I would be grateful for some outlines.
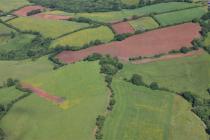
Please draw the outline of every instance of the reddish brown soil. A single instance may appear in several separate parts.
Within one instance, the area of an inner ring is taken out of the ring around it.
[[[43,10],[47,8],[40,6],[36,5],[38,6],[27,6],[22,8],[18,10],[13,13],[14,14],[18,16],[27,16],[27,13],[33,10],[40,10],[38,9]]]
[[[204,51],[200,49],[201,50],[194,51],[184,54],[180,53],[178,54],[174,54],[168,55],[158,58],[150,58],[141,60],[133,61],[132,62],[132,63],[137,64],[141,64],[154,62],[159,61],[165,61],[177,58],[187,57],[194,56],[198,56],[204,53]]]
[[[114,31],[118,34],[133,33],[134,33],[134,30],[132,26],[127,22],[119,22],[121,23],[112,24],[112,27]]]
[[[60,53],[57,57],[62,61],[66,63],[70,63],[78,61],[83,59],[89,55],[93,54],[91,53],[109,54],[112,56],[116,56],[121,59],[126,60],[128,60],[130,56],[131,57],[145,56],[159,54],[163,53],[167,53],[172,50],[177,50],[183,47],[183,46],[188,47],[192,46],[191,45],[191,41],[195,38],[196,38],[200,37],[199,30],[200,32],[201,28],[198,24],[192,23],[187,23],[183,24],[170,27],[150,31],[145,33],[132,36],[124,40],[96,46],[82,50],[78,51],[64,51]]]
[[[34,17],[45,19],[58,20],[67,20],[71,18],[70,16],[56,15],[54,15],[41,13],[39,14],[34,15]]]
[[[60,97],[55,96],[51,95],[43,90],[39,88],[33,86],[29,84],[22,84],[22,86],[23,88],[31,90],[32,92],[40,97],[41,97],[49,101],[51,101],[57,104],[61,103],[65,100]]]

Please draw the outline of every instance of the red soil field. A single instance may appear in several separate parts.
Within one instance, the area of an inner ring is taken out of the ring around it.
[[[119,22],[121,23],[112,24],[112,27],[114,31],[118,34],[132,33],[135,32],[135,31],[131,25],[127,22]]]
[[[159,61],[163,61],[170,60],[172,59],[185,57],[196,56],[202,55],[204,52],[204,50],[200,49],[199,50],[190,52],[185,54],[180,53],[178,54],[172,54],[168,55],[158,58],[151,58],[140,60],[132,61],[133,64],[142,64],[154,62]]]
[[[191,41],[195,38],[201,37],[199,32],[202,28],[198,25],[200,24],[190,23],[187,23],[179,25],[164,28],[151,31],[145,33],[132,36],[122,41],[118,41],[92,47],[83,50],[77,51],[64,51],[57,55],[57,58],[62,61],[66,63],[72,63],[83,59],[92,54],[92,53],[109,54],[112,56],[116,56],[120,59],[124,60],[128,60],[129,58],[130,57],[147,56],[164,53],[167,53],[172,50],[177,50],[183,47],[183,46],[188,47],[192,46],[191,45]]]
[[[13,13],[14,14],[18,16],[27,16],[27,13],[33,10],[43,10],[47,8],[41,6],[37,5],[38,6],[27,6],[22,8],[18,10]]]
[[[37,14],[32,17],[35,17],[45,19],[58,20],[67,20],[71,18],[70,16],[56,15],[54,15],[41,13],[39,14]]]
[[[31,86],[33,85],[27,84],[22,84],[22,87],[25,89],[27,89],[31,91],[35,94],[42,98],[43,98],[54,103],[59,104],[63,102],[65,100],[60,97],[51,95],[43,90],[39,88],[35,87]]]

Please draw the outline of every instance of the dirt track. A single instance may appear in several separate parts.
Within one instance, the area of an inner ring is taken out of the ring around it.
[[[22,84],[22,86],[23,88],[31,90],[32,92],[40,97],[45,99],[49,101],[51,101],[57,104],[59,104],[63,102],[65,100],[60,97],[51,95],[45,91],[39,88],[33,86],[29,84],[24,84],[26,83]]]
[[[159,54],[163,53],[167,53],[172,50],[177,50],[185,46],[186,47],[190,47],[191,45],[191,41],[195,38],[201,37],[199,32],[201,28],[198,24],[192,23],[186,23],[184,24],[178,25],[170,27],[150,31],[145,33],[132,36],[124,40],[96,46],[82,50],[78,51],[64,51],[57,55],[58,59],[66,63],[71,63],[79,61],[92,54],[92,53],[109,54],[113,56],[117,56],[119,58],[124,60],[128,60],[130,56],[131,57],[145,56]]]
[[[151,58],[140,60],[133,61],[130,63],[137,64],[142,64],[154,62],[159,61],[163,61],[170,60],[172,59],[185,57],[196,56],[202,55],[204,52],[204,51],[200,49],[201,50],[194,51],[184,54],[180,53],[178,54],[174,54],[168,55],[158,58]]]

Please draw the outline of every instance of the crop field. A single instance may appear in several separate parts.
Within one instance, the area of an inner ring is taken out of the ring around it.
[[[197,8],[196,8],[184,10],[168,13],[157,15],[155,15],[155,17],[159,22],[162,26],[171,25],[173,25],[179,23],[188,22],[193,20],[194,19],[198,19],[203,15],[207,12],[206,11],[205,8],[201,7]]]
[[[149,17],[145,17],[135,20],[133,20],[129,22],[133,28],[137,31],[140,30],[144,31],[145,30],[158,28],[159,26],[158,24],[153,18]]]
[[[113,111],[107,119],[105,124],[104,131],[104,140],[129,140],[127,139],[137,140],[141,139],[146,140],[184,140],[188,139],[197,140],[206,140],[207,137],[203,128],[202,122],[190,111],[191,106],[183,99],[171,93],[160,91],[154,91],[148,88],[135,86],[115,78],[113,82],[113,86],[116,96],[117,103]]]
[[[177,2],[170,2],[168,3],[164,3],[147,6],[140,8],[134,9],[128,10],[130,9],[123,9],[122,11],[108,12],[103,12],[85,13],[78,13],[72,14],[74,13],[68,13],[60,11],[55,11],[57,12],[51,11],[53,12],[47,12],[50,14],[54,14],[67,15],[77,17],[85,17],[94,20],[104,22],[112,22],[122,20],[125,18],[128,18],[134,15],[140,16],[149,14],[154,13],[160,13],[183,9],[197,6],[198,4],[191,3]]]
[[[3,52],[8,52],[12,50],[18,50],[23,48],[32,41],[35,37],[34,35],[20,34],[16,33],[15,37],[13,38],[12,39],[10,35],[6,36],[0,36],[0,51]]]
[[[65,21],[49,20],[36,18],[28,17],[20,17],[9,21],[8,23],[23,31],[29,31],[40,32],[44,37],[55,38],[62,35],[67,33],[72,32],[81,28],[83,28],[89,26],[88,24],[84,23],[80,23],[69,21]]]
[[[30,3],[26,0],[1,0],[0,3],[0,11],[6,12],[10,12],[9,11],[17,9],[26,5],[30,5]]]
[[[44,90],[50,94],[62,97],[65,99],[65,107],[67,108],[62,108],[58,105],[52,103],[34,94],[31,95],[25,99],[20,102],[16,103],[14,107],[11,110],[3,119],[0,123],[1,126],[7,134],[7,139],[16,139],[21,137],[21,140],[32,140],[36,139],[45,140],[66,140],[66,138],[70,139],[81,140],[93,140],[94,138],[93,132],[95,125],[95,119],[97,115],[105,111],[105,105],[107,101],[107,91],[103,76],[99,74],[99,67],[98,62],[93,62],[89,63],[83,62],[68,66],[66,66],[56,71],[34,76],[35,77],[23,81],[31,84]]]
[[[144,81],[148,83],[149,83],[153,81],[157,82],[162,87],[166,87],[172,90],[179,92],[186,91],[190,91],[194,94],[202,97],[206,97],[209,98],[208,93],[206,90],[208,88],[210,81],[209,75],[210,71],[210,56],[207,54],[205,54],[201,56],[195,56],[183,58],[179,58],[177,59],[159,62],[155,62],[141,65],[136,65],[128,64],[125,68],[122,74],[125,77],[130,77],[133,73],[137,73],[143,76]],[[200,85],[198,86],[195,85]]]
[[[111,43],[96,46],[82,50],[78,51],[65,51],[59,54],[58,53],[58,58],[62,61],[69,63],[75,62],[83,59],[89,55],[93,53],[109,54],[112,56],[116,56],[121,59],[126,60],[127,60],[131,57],[145,56],[149,56],[162,53],[167,53],[172,50],[177,50],[183,47],[183,46],[190,47],[193,39],[196,38],[200,37],[199,31],[201,29],[199,25],[194,23],[187,23],[185,24],[159,29],[152,31],[147,32],[143,34],[139,34],[129,37],[122,41],[111,42]],[[153,38],[152,40],[150,39]]]
[[[108,27],[104,26],[99,26],[101,27],[87,29],[79,31],[69,35],[65,36],[54,41],[53,45],[51,46],[56,47],[58,45],[64,46],[68,45],[70,46],[74,46],[78,48],[81,48],[83,45],[88,44],[92,41],[99,40],[105,43],[110,41],[114,38],[114,34],[112,32]]]
[[[43,57],[41,58],[40,58],[35,61],[28,60],[16,61],[0,61],[0,85],[2,85],[4,81],[5,81],[9,78],[18,79],[22,80],[33,76],[44,72],[51,71],[52,71],[53,66],[50,61],[48,61],[47,57]]]

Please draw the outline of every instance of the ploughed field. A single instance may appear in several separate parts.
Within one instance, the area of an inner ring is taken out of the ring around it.
[[[64,51],[57,56],[60,60],[64,62],[69,63],[75,62],[83,59],[89,55],[93,53],[110,54],[110,55],[119,57],[121,59],[127,60],[131,57],[145,56],[158,54],[162,53],[166,53],[172,50],[177,50],[185,46],[185,47],[189,47],[191,46],[191,42],[194,38],[198,38],[200,36],[199,32],[201,29],[199,25],[194,23],[185,23],[187,24],[183,24],[151,31],[145,33],[132,36],[122,41],[119,41],[97,46],[91,47],[83,50],[77,51]]]

